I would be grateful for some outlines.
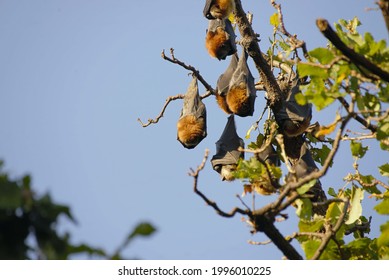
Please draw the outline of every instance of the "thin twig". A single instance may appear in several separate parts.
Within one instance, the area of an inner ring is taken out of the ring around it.
[[[295,170],[293,169],[289,163],[288,158],[286,154],[285,148],[284,139],[282,134],[278,134],[275,138],[279,145],[281,149],[281,154],[284,159],[285,164],[288,170],[291,174],[295,174]]]
[[[208,84],[205,80],[200,74],[199,70],[198,70],[194,67],[190,65],[188,65],[176,58],[174,54],[174,50],[175,49],[171,48],[170,49],[171,58],[165,55],[165,51],[163,50],[161,54],[161,56],[163,59],[175,64],[179,65],[185,69],[191,71],[196,78],[201,82],[210,94],[208,95],[215,95],[216,93],[212,86]]]
[[[259,245],[257,246],[262,245],[267,245],[272,243],[272,242],[271,240],[263,241],[262,242],[256,241],[248,240],[248,244],[253,245]]]
[[[199,189],[198,191],[198,179],[200,171],[202,171],[208,158],[209,152],[208,148],[205,152],[205,153],[204,157],[201,163],[194,172],[191,168],[191,172],[189,172],[189,176],[192,176],[194,179],[194,185],[193,189],[195,193],[201,197],[206,203],[206,204],[210,206],[215,210],[217,214],[223,217],[230,218],[234,216],[235,216],[235,214],[239,213],[243,215],[249,215],[251,211],[247,210],[244,210],[240,208],[236,207],[229,212],[229,213],[222,211],[214,201],[212,201],[205,196]]]
[[[179,99],[183,99],[184,97],[183,93],[175,96],[171,96],[167,98],[165,103],[159,115],[154,119],[149,119],[147,123],[143,123],[140,118],[138,118],[138,122],[140,122],[142,126],[142,127],[146,127],[152,124],[154,124],[158,122],[163,116],[166,109],[170,102]]]
[[[357,114],[353,114],[352,117],[372,132],[375,133],[377,130],[377,126],[373,125],[370,123],[365,119]],[[338,101],[342,104],[345,109],[350,113],[350,104],[342,97],[337,97]]]
[[[309,57],[309,55],[306,47],[306,43],[304,41],[297,39],[297,36],[291,34],[286,30],[283,18],[283,12],[282,14],[281,4],[276,4],[275,0],[271,0],[271,3],[273,7],[277,10],[280,24],[279,27],[280,32],[289,38],[290,41],[293,45],[294,49],[301,48],[303,51],[304,56],[307,60]]]

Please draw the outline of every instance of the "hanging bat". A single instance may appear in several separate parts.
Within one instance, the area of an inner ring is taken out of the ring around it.
[[[206,122],[206,108],[199,95],[197,78],[194,76],[184,97],[183,107],[181,111],[180,117],[177,123],[177,139],[185,148],[192,149],[198,145],[207,135]]]
[[[295,95],[299,92],[299,86],[300,84],[298,76],[296,76],[292,84],[292,86],[287,98],[283,105],[281,110],[275,114],[276,121],[279,126],[284,133],[289,137],[294,137],[303,134],[308,127],[309,127],[312,116],[312,104],[308,103],[304,105],[298,104],[295,99]]]
[[[228,120],[226,126],[220,138],[216,143],[216,154],[212,157],[211,162],[213,169],[219,173],[223,181],[225,180],[230,181],[234,180],[234,177],[232,173],[236,168],[239,159],[244,157],[244,153],[237,150],[239,147],[244,148],[244,144],[243,140],[239,137],[237,133],[233,114],[228,117]]]
[[[226,103],[230,111],[237,115],[241,117],[252,116],[254,112],[254,105],[256,97],[256,91],[255,87],[254,78],[251,73],[247,63],[248,53],[243,48],[243,54],[239,59],[238,63],[229,83],[229,87],[228,91],[226,95]],[[224,85],[221,82],[220,86],[222,89]]]
[[[256,94],[254,79],[247,65],[247,54],[243,49],[243,54],[240,60],[236,54],[232,55],[230,64],[227,69],[219,78],[217,82],[217,90],[216,99],[219,106],[222,110],[228,114],[234,113],[242,117],[248,116],[252,116],[254,111],[254,106]]]
[[[235,3],[234,0],[206,0],[206,3],[203,12],[204,16],[208,19],[224,19],[228,17],[233,11],[235,7]]]
[[[236,36],[232,27],[231,22],[227,19],[221,20],[219,19],[209,20],[208,30],[206,36],[206,47],[210,56],[216,58],[220,60],[224,60],[228,56],[234,54],[236,51],[236,44],[235,40]]]
[[[293,167],[296,173],[294,174],[289,173],[286,178],[287,182],[295,179],[292,177],[297,177],[297,179],[303,178],[307,176],[313,172],[317,171],[318,169],[313,159],[308,147],[305,142],[301,147],[300,156],[297,162]],[[309,199],[313,202],[321,202],[327,200],[325,193],[322,188],[321,182],[317,179],[316,184],[305,194],[313,196]],[[321,215],[325,215],[327,206],[323,206],[318,205],[313,207],[313,212]]]
[[[216,93],[216,100],[219,106],[224,112],[228,114],[232,114],[232,112],[227,105],[226,96],[229,90],[229,85],[233,75],[238,65],[238,63],[239,59],[237,54],[236,53],[231,56],[231,60],[229,65],[225,72],[221,74],[217,82]]]

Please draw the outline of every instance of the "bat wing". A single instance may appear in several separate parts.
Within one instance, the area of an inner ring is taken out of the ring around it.
[[[229,65],[224,73],[220,75],[220,76],[217,82],[217,90],[218,94],[224,96],[227,94],[229,87],[230,82],[235,71],[237,67],[239,58],[237,54],[235,52],[235,54],[231,56],[231,60]]]
[[[206,108],[199,95],[197,78],[194,76],[184,97],[183,106],[177,126],[178,131],[177,136],[178,141],[183,144],[183,146],[190,149],[196,146],[207,136],[206,117]]]
[[[212,20],[210,19],[215,19],[214,15],[213,17],[211,13],[211,8],[214,2],[214,0],[206,0],[205,7],[204,5],[203,13],[206,18]]]
[[[238,151],[238,147],[244,147],[244,143],[242,139],[237,135],[236,128],[234,119],[234,115],[230,115],[227,122],[226,126],[220,138],[216,143],[216,153],[211,160],[211,163],[214,169],[219,173],[220,173],[223,166],[228,165],[237,165],[239,158],[243,158],[244,154],[243,152]]]
[[[254,105],[256,97],[256,92],[254,78],[248,66],[247,61],[248,56],[247,52],[243,48],[243,53],[238,62],[237,67],[230,81],[229,87],[229,91],[227,95],[227,102],[228,106],[232,112],[241,117],[252,116],[254,112]]]

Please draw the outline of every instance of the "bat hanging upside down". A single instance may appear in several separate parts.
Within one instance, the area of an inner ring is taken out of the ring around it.
[[[216,154],[212,157],[211,162],[214,170],[218,172],[221,176],[222,180],[231,181],[235,179],[233,173],[236,169],[239,159],[244,157],[244,152],[238,151],[239,147],[244,148],[244,141],[239,137],[237,133],[233,114],[228,117],[228,120],[226,126],[220,138],[216,143]]]
[[[228,56],[234,54],[236,51],[236,44],[235,40],[236,36],[232,27],[231,22],[227,19],[215,19],[209,21],[208,29],[206,36],[206,47],[210,56],[216,58],[220,60],[224,60]]]
[[[227,69],[219,78],[217,82],[217,90],[216,99],[220,108],[228,114],[233,113],[241,117],[252,116],[254,112],[254,105],[256,97],[256,92],[254,79],[247,64],[247,53],[243,48],[243,55],[239,58],[236,53],[231,57],[231,61]]]
[[[277,123],[281,129],[284,134],[289,137],[294,137],[303,134],[306,130],[310,124],[312,116],[312,104],[308,103],[304,105],[298,104],[295,99],[295,95],[300,92],[299,87],[300,83],[297,75],[293,80],[292,85],[287,98],[283,105],[282,109],[279,112],[275,113],[275,118]]]
[[[184,97],[184,101],[183,106],[180,117],[177,123],[177,139],[185,148],[192,149],[198,145],[207,135],[206,122],[206,108],[199,95],[197,78],[194,76]]]
[[[235,4],[234,0],[206,0],[206,3],[203,12],[204,16],[208,19],[224,19],[228,17],[234,10],[235,6]]]

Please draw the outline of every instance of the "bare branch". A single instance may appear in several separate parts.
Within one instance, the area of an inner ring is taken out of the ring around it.
[[[248,240],[248,244],[253,245],[259,245],[257,246],[262,245],[267,245],[273,242],[270,240],[260,242],[256,241]]]
[[[282,134],[278,134],[276,137],[276,139],[281,149],[281,154],[284,159],[285,164],[288,170],[291,174],[295,174],[295,170],[291,167],[288,161],[288,157],[287,157],[285,149],[284,138]]]
[[[389,0],[379,0],[377,3],[377,4],[381,10],[386,26],[388,31],[389,31]]]
[[[319,29],[328,40],[357,66],[361,66],[367,69],[373,74],[378,76],[387,82],[389,82],[389,73],[385,71],[369,60],[362,55],[358,54],[352,49],[348,47],[343,43],[339,37],[329,24],[327,20],[323,19],[317,19],[316,23]]]
[[[185,69],[191,71],[196,78],[201,82],[210,94],[208,95],[215,95],[216,93],[214,89],[208,84],[200,74],[199,70],[190,65],[188,65],[181,61],[177,59],[174,55],[174,50],[172,47],[170,50],[171,58],[165,55],[165,51],[163,50],[161,54],[161,56],[163,59],[175,64],[179,65]]]
[[[306,47],[306,43],[304,41],[297,39],[297,36],[291,34],[286,30],[283,18],[283,12],[282,14],[281,4],[276,4],[275,0],[271,0],[271,3],[273,7],[277,10],[279,18],[280,24],[279,29],[281,33],[288,37],[290,41],[295,49],[300,48],[302,49],[305,58],[308,59],[309,55]]]
[[[352,117],[372,132],[375,133],[377,130],[377,126],[373,125],[370,123],[365,119],[357,114],[353,114]],[[349,113],[350,113],[350,106],[348,102],[342,97],[337,97],[338,100]]]
[[[205,152],[205,153],[204,157],[201,163],[194,172],[192,169],[188,176],[192,176],[194,179],[194,186],[193,188],[195,193],[201,197],[206,203],[206,204],[210,206],[215,210],[217,214],[223,217],[230,218],[234,216],[235,216],[235,214],[239,213],[243,215],[248,215],[250,214],[250,210],[243,210],[237,207],[233,209],[228,213],[221,210],[218,206],[216,202],[212,201],[205,196],[199,189],[198,191],[198,179],[200,171],[202,171],[208,158],[209,152],[208,148]]]
[[[138,120],[141,123],[142,127],[146,127],[152,124],[154,124],[158,122],[163,116],[166,109],[170,102],[179,99],[183,99],[184,97],[183,93],[175,96],[171,96],[167,98],[165,103],[159,115],[154,119],[149,119],[147,123],[143,123],[139,117]]]
[[[242,45],[247,51],[250,56],[253,60],[258,71],[265,88],[271,109],[276,112],[280,109],[282,105],[282,100],[286,98],[281,91],[279,86],[269,64],[263,56],[258,43],[257,37],[250,24],[242,7],[241,0],[235,0],[235,17],[242,39]]]

